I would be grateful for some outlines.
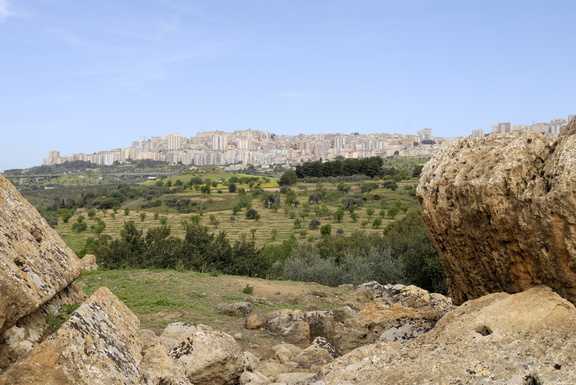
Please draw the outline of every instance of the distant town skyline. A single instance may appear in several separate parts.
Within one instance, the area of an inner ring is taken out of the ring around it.
[[[348,134],[338,133],[316,134],[280,135],[270,132],[250,129],[227,132],[218,130],[198,133],[194,136],[188,137],[175,133],[132,141],[131,146],[98,151],[90,154],[76,152],[71,155],[66,155],[57,150],[50,151],[47,158],[44,158],[42,164],[48,166],[74,161],[84,161],[99,165],[112,165],[147,159],[189,166],[223,166],[230,171],[241,171],[250,165],[265,169],[280,166],[287,168],[310,161],[337,159],[337,157],[362,159],[375,156],[382,157],[396,156],[409,157],[433,156],[443,144],[454,139],[434,136],[432,128],[423,128],[414,135],[404,135],[396,133],[384,133],[362,134],[358,132]],[[576,115],[568,115],[567,119],[563,118],[556,118],[551,121],[522,125],[505,122],[492,125],[491,132],[487,133],[481,129],[472,130],[469,136],[481,138],[487,135],[504,134],[521,131],[537,132],[547,136],[557,136]]]
[[[0,0],[0,170],[38,166],[49,151],[92,153],[109,148],[129,146],[133,139],[177,132],[188,137],[204,131],[260,130],[282,135],[341,133],[398,133],[407,136],[429,126],[438,137],[467,136],[474,130],[491,131],[491,126],[505,121],[527,126],[573,113],[574,52],[566,44],[576,7],[575,1],[508,0],[459,1],[455,0],[316,0],[138,0],[60,1]]]

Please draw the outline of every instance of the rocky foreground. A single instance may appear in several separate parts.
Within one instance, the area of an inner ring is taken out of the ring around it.
[[[266,313],[253,310],[249,303],[222,304],[217,311],[243,318],[247,329],[262,329],[282,337],[285,342],[269,348],[260,358],[242,350],[235,337],[204,325],[172,323],[158,336],[141,328],[137,317],[106,288],[101,288],[88,298],[73,281],[85,270],[96,267],[89,256],[80,261],[10,183],[0,175],[0,384],[94,385],[131,384],[161,385],[276,384],[326,385],[335,384],[576,384],[576,340],[573,335],[576,325],[573,236],[574,215],[569,206],[573,195],[571,170],[567,169],[575,147],[570,145],[576,129],[574,121],[557,141],[527,133],[477,140],[463,139],[444,151],[426,167],[419,190],[427,225],[450,279],[450,293],[462,305],[454,307],[449,298],[411,286],[368,283],[355,288],[355,301],[336,310],[304,312],[284,309]],[[492,177],[488,178],[488,165],[481,166],[495,145],[499,150],[493,156],[505,151],[518,156],[504,164],[494,164]],[[559,204],[560,194],[567,194],[567,203]]]

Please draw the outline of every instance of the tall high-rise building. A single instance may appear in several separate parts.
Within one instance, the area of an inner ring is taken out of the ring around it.
[[[168,134],[167,138],[168,148],[169,151],[176,151],[181,149],[181,138],[180,134],[176,133],[172,133],[174,134]]]
[[[483,138],[485,135],[485,133],[483,129],[474,129],[476,130],[472,130],[472,134],[471,136],[475,138]]]
[[[432,140],[432,129],[430,128],[423,128],[417,132],[417,134],[420,140],[420,142],[424,141],[428,141]]]
[[[512,132],[512,123],[510,122],[506,122],[504,123],[499,123],[498,125],[498,129],[499,133],[508,133]]]
[[[346,136],[342,135],[337,135],[334,137],[333,146],[336,149],[344,149],[346,144]]]
[[[227,136],[225,135],[213,135],[212,140],[212,149],[216,151],[221,151],[226,150],[227,144]]]

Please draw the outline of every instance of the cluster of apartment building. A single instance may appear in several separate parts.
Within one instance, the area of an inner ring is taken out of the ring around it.
[[[307,161],[323,159],[333,159],[339,156],[347,158],[363,158],[375,156],[385,157],[394,155],[403,156],[431,156],[446,139],[433,137],[431,128],[424,128],[415,135],[389,134],[384,133],[372,134],[322,134],[278,135],[269,132],[250,129],[230,132],[219,131],[201,132],[192,137],[185,137],[175,133],[139,141],[134,141],[130,147],[98,152],[93,154],[76,153],[71,156],[61,156],[60,151],[50,151],[48,158],[44,158],[43,165],[49,165],[78,160],[86,161],[99,165],[107,165],[120,164],[135,160],[149,159],[178,164],[198,166],[209,165],[225,166],[229,169],[243,169],[249,164],[259,167],[267,168],[277,164],[287,167]]]
[[[554,136],[559,134],[564,128],[576,115],[569,115],[567,119],[559,118],[553,119],[548,123],[532,123],[532,125],[514,125],[510,122],[499,123],[491,127],[491,134],[501,134],[522,131],[528,131],[537,132],[547,136]],[[472,130],[472,137],[483,137],[487,134],[482,129]]]
[[[432,156],[444,142],[455,138],[433,137],[431,128],[423,128],[413,135],[379,133],[373,134],[343,133],[323,134],[278,135],[269,132],[249,129],[230,132],[218,131],[201,132],[191,137],[184,137],[177,133],[153,137],[147,140],[135,141],[128,147],[88,154],[78,153],[71,156],[61,156],[60,151],[51,151],[43,161],[43,165],[51,165],[78,160],[86,161],[99,165],[111,165],[146,159],[193,166],[215,165],[224,166],[231,170],[240,170],[251,164],[257,167],[268,168],[278,164],[287,167],[307,161],[313,161],[321,159],[333,159],[339,156],[346,158],[363,158],[375,156],[385,157],[392,156]],[[554,119],[549,123],[537,123],[530,125],[512,125],[512,123],[502,123],[492,126],[491,134],[528,130],[538,132],[548,136],[557,135],[575,115],[571,115],[566,119]],[[472,130],[472,137],[483,137],[487,135],[483,129]]]

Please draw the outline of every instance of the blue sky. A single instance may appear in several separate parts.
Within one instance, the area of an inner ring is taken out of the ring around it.
[[[412,134],[423,127],[431,127],[435,136],[463,136],[478,128],[489,131],[492,124],[510,121],[517,125],[542,122],[576,113],[573,94],[576,77],[573,20],[576,9],[576,1],[566,0],[121,0],[0,0],[0,170],[38,165],[51,149],[69,155],[75,152],[87,153],[130,146],[131,141],[177,132],[186,137],[208,129],[230,131],[250,128],[278,134],[376,132]]]

